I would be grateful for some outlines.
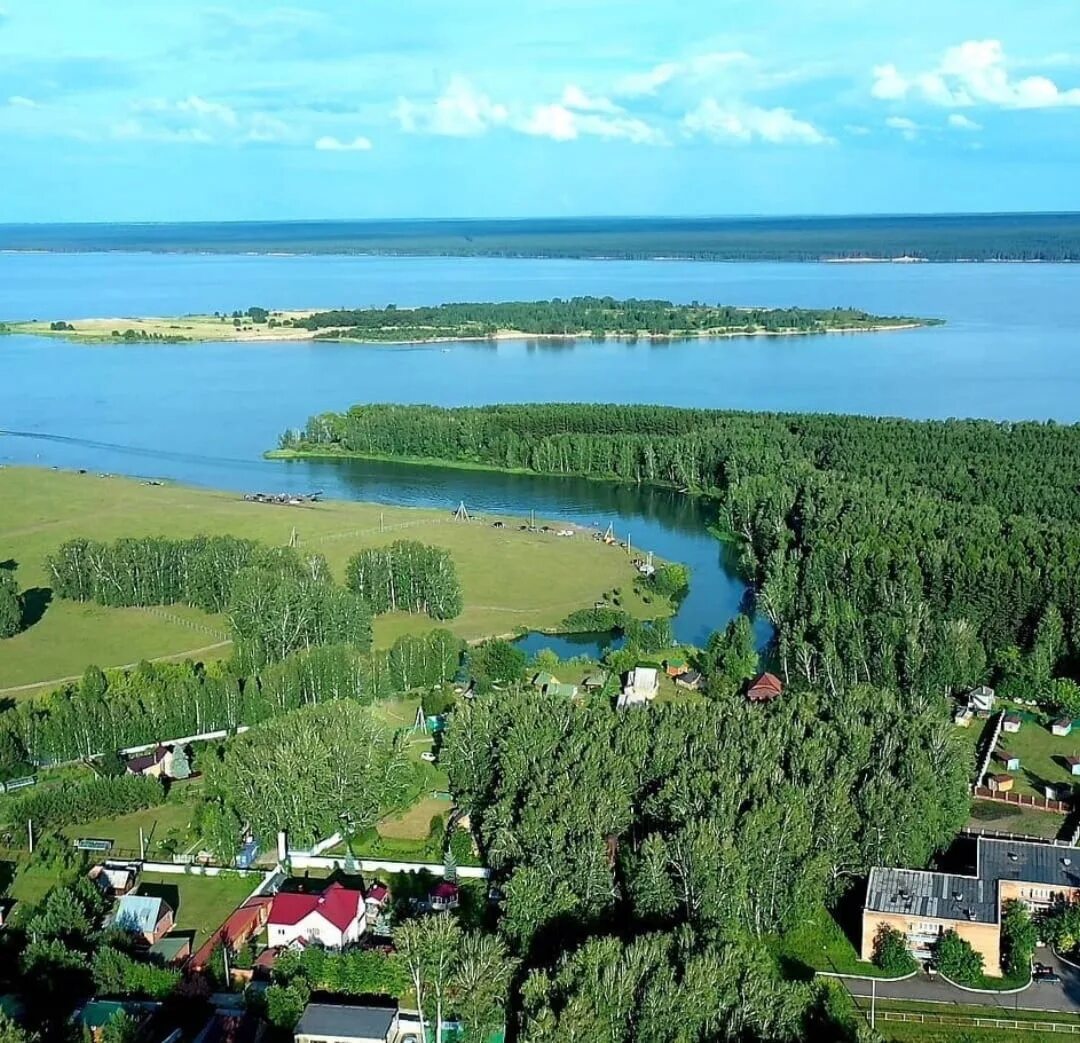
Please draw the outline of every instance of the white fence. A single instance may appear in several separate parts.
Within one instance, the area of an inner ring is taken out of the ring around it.
[[[186,745],[194,742],[207,741],[226,738],[234,733],[230,730],[218,730],[172,739],[120,749],[118,753],[125,756],[138,754],[156,749],[158,745],[170,746],[181,745]],[[248,725],[240,725],[235,730],[235,734],[242,734],[250,729]]]
[[[331,870],[356,865],[361,871],[368,872],[381,871],[391,873],[425,872],[442,877],[445,866],[439,863],[404,862],[376,859],[369,859],[348,855],[333,857],[314,855],[301,852],[289,852],[289,861],[292,869],[326,869]],[[466,866],[457,866],[457,876],[464,879],[489,879],[492,871],[486,867]]]

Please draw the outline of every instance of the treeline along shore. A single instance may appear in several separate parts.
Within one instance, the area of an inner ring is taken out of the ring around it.
[[[743,573],[757,591],[757,606],[777,627],[777,652],[784,674],[836,690],[847,684],[874,681],[935,694],[978,682],[992,669],[1006,690],[1049,681],[1050,666],[1080,649],[1080,426],[966,420],[930,422],[829,415],[759,414],[648,406],[556,404],[449,409],[426,406],[372,405],[313,417],[302,430],[283,435],[278,453],[368,456],[652,484],[712,494],[717,500],[718,528],[736,545]]]
[[[94,319],[0,323],[0,332],[55,336],[70,340],[121,343],[254,340],[328,340],[391,343],[542,337],[654,337],[673,338],[881,331],[938,324],[941,320],[901,316],[877,316],[858,309],[841,307],[822,309],[744,307],[604,297],[578,297],[527,302],[453,303],[411,308],[398,307],[339,309],[324,311],[274,311],[261,307],[209,315],[170,318]]]

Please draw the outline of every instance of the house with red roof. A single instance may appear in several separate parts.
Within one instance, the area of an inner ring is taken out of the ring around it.
[[[452,882],[443,880],[435,884],[429,892],[429,905],[433,912],[447,912],[458,907],[460,899],[460,893],[458,885]]]
[[[783,685],[779,678],[771,673],[765,672],[755,679],[747,691],[747,699],[752,702],[770,702],[780,696],[783,691]]]
[[[358,941],[366,929],[366,909],[363,891],[345,887],[341,882],[334,882],[319,893],[303,892],[279,892],[273,899],[267,923],[269,947],[279,947],[299,942],[303,944],[314,943],[330,948],[338,948]]]

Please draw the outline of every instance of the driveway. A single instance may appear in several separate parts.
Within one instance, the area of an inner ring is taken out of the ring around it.
[[[968,992],[951,985],[936,976],[932,977],[922,972],[912,978],[894,982],[878,981],[876,987],[878,1001],[891,999],[924,1002],[945,1005],[981,1006],[1007,1011],[1021,1009],[1080,1014],[1080,970],[1063,964],[1046,947],[1036,950],[1035,960],[1051,966],[1062,979],[1060,984],[1033,983],[1029,988],[1019,993],[1005,994]],[[872,996],[873,986],[870,981],[845,978],[843,982],[853,996],[868,998]]]

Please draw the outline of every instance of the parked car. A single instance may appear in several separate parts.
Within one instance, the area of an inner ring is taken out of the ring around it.
[[[1060,984],[1062,979],[1052,968],[1046,967],[1042,967],[1035,970],[1033,977],[1038,983],[1053,984]]]

